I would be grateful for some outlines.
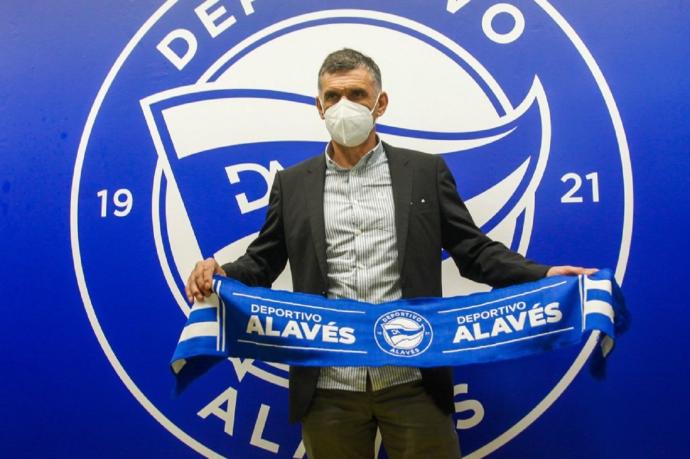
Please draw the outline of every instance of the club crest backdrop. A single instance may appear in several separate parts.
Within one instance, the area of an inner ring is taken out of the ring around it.
[[[688,6],[681,2],[447,1],[351,1],[202,0],[157,2],[27,2],[2,4],[0,106],[0,215],[2,226],[2,413],[0,447],[3,457],[153,457],[306,458],[298,427],[287,423],[287,365],[229,358],[175,398],[168,362],[190,309],[184,298],[184,282],[198,259],[213,256],[222,263],[240,256],[261,227],[274,174],[322,151],[329,137],[314,105],[317,69],[328,52],[344,47],[356,48],[378,61],[391,103],[376,129],[388,143],[444,156],[476,223],[490,236],[540,263],[610,267],[623,287],[633,319],[631,330],[620,338],[603,381],[592,379],[586,365],[596,342],[589,340],[576,348],[513,361],[455,368],[455,418],[464,456],[477,458],[680,457],[687,455],[688,369],[687,305],[688,163]],[[461,279],[453,262],[443,254],[443,288],[446,296],[486,291],[489,287]],[[273,287],[291,289],[288,269]]]

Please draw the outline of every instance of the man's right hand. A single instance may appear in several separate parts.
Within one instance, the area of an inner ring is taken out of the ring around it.
[[[194,268],[187,281],[185,290],[188,301],[191,305],[195,300],[202,301],[212,293],[212,278],[214,274],[226,275],[225,271],[221,268],[214,258],[207,258],[207,259],[196,263]]]

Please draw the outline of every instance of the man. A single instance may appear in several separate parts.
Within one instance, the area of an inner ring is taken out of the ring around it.
[[[380,69],[372,59],[352,49],[342,49],[327,56],[319,72],[316,106],[332,138],[324,153],[278,173],[272,188],[268,210],[261,232],[242,257],[221,267],[212,257],[197,264],[188,281],[186,292],[190,302],[210,294],[212,274],[226,275],[248,284],[269,287],[290,260],[294,290],[376,303],[403,298],[441,295],[441,249],[447,250],[465,277],[497,287],[536,280],[548,275],[590,273],[594,271],[569,266],[547,267],[530,261],[485,236],[474,224],[455,187],[454,179],[441,157],[398,148],[381,142],[375,132],[375,120],[385,113],[389,97],[382,89]],[[451,368],[366,367],[290,367],[290,420],[302,422],[303,438],[309,459],[373,458],[376,429],[380,429],[385,450],[390,458],[460,458],[458,439],[451,416],[453,409],[453,389]]]

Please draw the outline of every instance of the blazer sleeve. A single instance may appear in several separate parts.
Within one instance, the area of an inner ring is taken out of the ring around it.
[[[468,210],[457,192],[455,180],[442,157],[437,156],[437,183],[441,218],[442,246],[450,254],[463,276],[475,281],[485,283],[495,287],[500,287],[537,280],[545,276],[550,266],[538,264],[509,249],[504,245],[487,237],[475,224]]]
[[[240,281],[247,285],[254,286],[270,287],[286,266],[287,258],[283,221],[281,173],[277,172],[271,189],[266,217],[258,236],[248,247],[245,254],[233,262],[222,265],[222,269],[226,272],[227,276]]]

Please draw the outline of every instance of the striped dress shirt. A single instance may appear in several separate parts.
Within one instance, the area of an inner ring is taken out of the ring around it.
[[[387,157],[380,139],[375,148],[362,157],[358,163],[350,169],[343,168],[331,159],[327,147],[324,195],[324,209],[329,298],[345,298],[374,303],[396,300],[402,297],[397,256],[396,235],[392,186]],[[322,368],[317,384],[317,388],[356,391],[366,391],[368,374],[373,391],[399,384],[422,379],[418,368],[386,366],[382,367],[330,367]]]

